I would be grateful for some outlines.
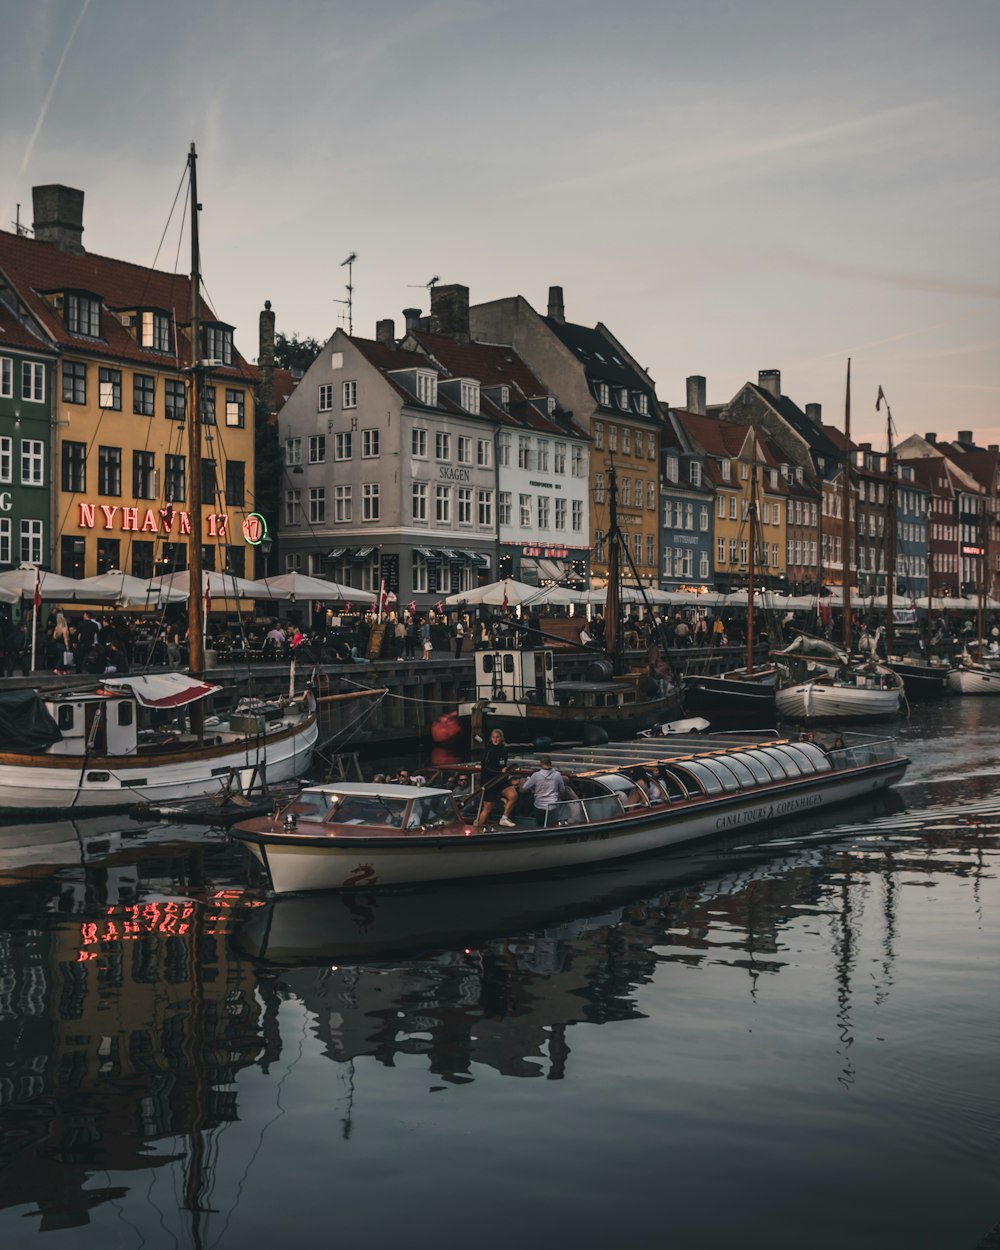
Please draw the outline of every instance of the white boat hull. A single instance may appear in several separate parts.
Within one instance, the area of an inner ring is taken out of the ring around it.
[[[267,783],[286,781],[302,774],[309,768],[319,731],[314,715],[301,725],[262,744],[257,738],[247,738],[198,753],[185,752],[173,760],[169,754],[129,756],[89,760],[60,757],[58,764],[48,755],[21,756],[19,763],[9,754],[0,757],[0,809],[42,813],[87,809],[124,810],[136,803],[150,803],[217,793],[234,770],[245,788],[250,784],[259,761],[265,762]]]
[[[1000,695],[1000,673],[985,669],[959,667],[949,672],[947,679],[948,690],[963,696],[981,696]]]
[[[776,695],[776,706],[779,716],[794,720],[871,720],[884,719],[897,715],[901,709],[900,691],[896,689],[878,689],[813,682],[804,682],[779,690]]]
[[[467,837],[369,839],[338,835],[290,840],[278,830],[273,841],[258,833],[243,839],[238,828],[230,834],[245,844],[267,870],[274,891],[281,894],[301,891],[357,889],[510,875],[579,867],[646,853],[814,811],[887,788],[903,777],[908,761],[898,757],[876,768],[849,770],[834,778],[827,772],[757,792],[702,797],[671,809],[649,811],[633,820],[558,828],[483,833],[469,828]]]

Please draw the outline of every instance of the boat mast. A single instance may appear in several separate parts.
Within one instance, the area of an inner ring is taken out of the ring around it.
[[[842,521],[843,567],[843,637],[844,649],[850,654],[852,643],[851,590],[850,584],[851,572],[850,547],[850,416],[850,383],[851,361],[848,357],[845,404],[844,447],[843,480],[843,517]]]
[[[191,295],[190,341],[191,345],[190,388],[190,409],[188,415],[188,460],[187,483],[190,513],[192,520],[188,554],[189,581],[188,620],[189,667],[192,674],[201,675],[204,669],[204,635],[202,569],[202,529],[201,424],[200,301],[200,262],[198,224],[199,203],[197,194],[196,149],[192,141],[188,158],[190,205],[191,267],[190,279]]]
[[[876,407],[877,412],[884,400],[887,412],[887,469],[889,477],[888,489],[887,544],[886,621],[886,658],[891,657],[894,639],[894,625],[893,606],[896,562],[897,516],[897,474],[896,470],[891,411],[881,387],[879,389]]]
[[[981,487],[979,527],[979,543],[980,553],[977,557],[978,579],[977,638],[977,650],[979,663],[983,658],[983,641],[985,630],[985,606],[987,575],[987,551],[988,529],[987,495]]]
[[[605,610],[605,649],[610,654],[616,676],[625,673],[624,652],[624,638],[621,626],[621,606],[620,583],[621,572],[620,549],[622,539],[618,523],[617,498],[617,471],[612,461],[609,470],[610,512],[608,539],[608,580]]]
[[[752,673],[754,661],[754,579],[756,546],[758,537],[757,514],[757,440],[755,428],[751,427],[752,451],[750,498],[748,506],[749,526],[749,550],[748,557],[746,667],[748,677]]]

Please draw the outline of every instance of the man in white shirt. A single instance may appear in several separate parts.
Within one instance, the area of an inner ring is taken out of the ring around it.
[[[545,826],[549,811],[558,805],[561,792],[565,784],[562,774],[553,768],[551,758],[547,755],[541,755],[539,759],[539,769],[528,777],[520,786],[521,793],[530,793],[533,799],[536,821],[539,826]]]

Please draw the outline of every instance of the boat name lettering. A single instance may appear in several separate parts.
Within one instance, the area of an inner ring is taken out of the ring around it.
[[[463,482],[469,482],[471,479],[471,470],[464,468],[458,468],[450,466],[441,465],[439,468],[439,474],[442,479]]]
[[[816,793],[783,799],[778,802],[752,808],[739,812],[724,813],[716,819],[716,829],[721,830],[759,822],[820,805],[823,800],[821,794]]]
[[[190,535],[192,531],[191,514],[183,510],[176,510],[170,505],[163,508],[144,508],[114,505],[99,505],[81,502],[79,506],[79,524],[81,528],[90,529],[97,527],[106,530],[118,529],[125,532],[175,533],[179,535]],[[211,514],[204,519],[210,537],[224,536],[228,529],[228,514]]]

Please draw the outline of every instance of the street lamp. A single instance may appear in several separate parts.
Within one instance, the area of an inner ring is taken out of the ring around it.
[[[268,565],[269,555],[273,545],[273,540],[270,534],[265,534],[260,541],[259,546],[264,558],[264,577],[267,578],[268,574]]]

